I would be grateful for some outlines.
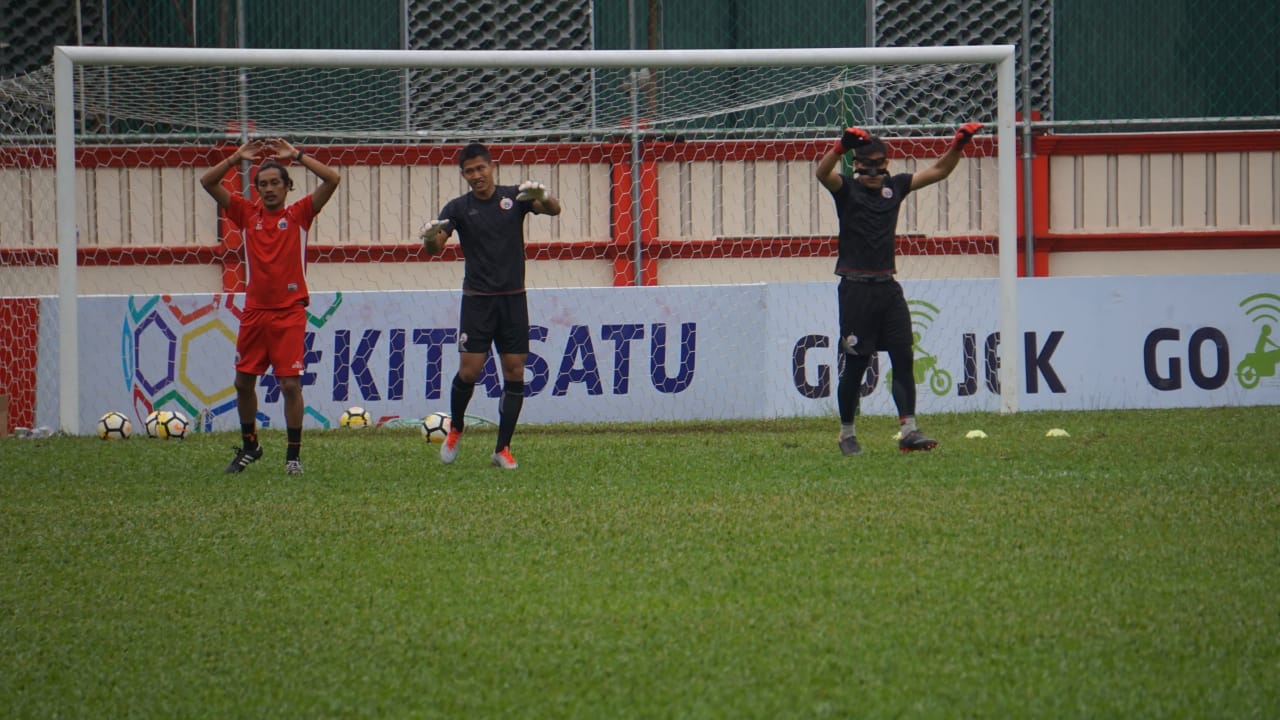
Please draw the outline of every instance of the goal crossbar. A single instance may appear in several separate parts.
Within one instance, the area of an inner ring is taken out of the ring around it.
[[[893,48],[842,48],[727,50],[713,49],[651,50],[309,50],[58,46],[54,51],[79,65],[151,65],[233,67],[428,68],[586,68],[755,66],[770,67],[830,65],[981,64],[996,64],[1013,57],[1014,45]]]

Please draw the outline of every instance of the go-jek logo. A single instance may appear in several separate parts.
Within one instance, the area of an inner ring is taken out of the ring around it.
[[[206,430],[211,428],[215,417],[236,411],[233,369],[221,358],[234,358],[237,331],[244,308],[236,305],[234,294],[217,294],[206,300],[180,300],[169,295],[133,296],[129,298],[121,333],[122,377],[131,396],[138,423],[155,409],[180,410]],[[308,311],[308,326],[322,328],[342,303],[342,293],[337,293],[329,307],[317,316]],[[279,401],[280,389],[274,375],[268,373],[259,380],[265,391],[264,403]],[[308,406],[304,411],[327,427],[329,423],[323,414]],[[306,333],[307,362],[313,362],[315,354],[310,346],[314,334]],[[260,427],[270,427],[270,418],[259,411],[257,417]],[[303,384],[314,381],[315,373],[303,373]]]
[[[1238,303],[1256,333],[1252,341],[1252,349],[1234,366],[1234,376],[1242,388],[1250,390],[1259,386],[1267,378],[1275,378],[1280,364],[1280,344],[1274,336],[1276,326],[1280,324],[1280,295],[1272,293],[1258,293],[1246,297]],[[1186,374],[1195,386],[1205,390],[1215,390],[1225,386],[1232,374],[1230,344],[1226,334],[1219,327],[1197,327],[1186,341]],[[1146,336],[1143,359],[1146,377],[1150,385],[1158,390],[1169,391],[1181,389],[1183,385],[1183,357],[1175,353],[1161,362],[1157,359],[1164,344],[1182,340],[1179,329],[1166,327],[1153,330]]]
[[[924,334],[942,312],[938,307],[926,301],[920,300],[910,300],[907,304],[910,311],[912,330],[913,375],[917,385],[925,383],[931,392],[938,396],[944,396],[953,388],[953,379],[949,372],[939,366],[938,356],[926,350],[922,345]],[[892,389],[892,369],[886,373],[885,389]]]
[[[957,323],[950,319],[942,324],[943,330],[940,334],[934,325],[944,313],[939,306],[917,298],[908,302],[912,328],[912,370],[916,384],[924,384],[935,396],[975,397],[985,392],[1000,395],[999,362],[1000,332],[987,332],[985,336],[973,328],[964,327],[965,316]],[[1042,393],[1065,394],[1067,389],[1054,364],[1054,355],[1065,335],[1065,330],[1056,329],[1046,332],[1027,331],[1021,335],[1019,352],[1024,369],[1022,391],[1029,395]],[[812,350],[834,346],[830,337],[818,334],[800,336],[793,345],[791,366],[793,386],[801,396],[812,399],[830,397],[834,386],[833,380],[843,372],[846,353],[839,351],[835,368],[820,362],[815,365],[810,356]],[[874,392],[881,376],[880,351],[872,355],[859,392],[863,398]],[[954,358],[951,368],[959,370],[959,381],[955,380],[942,361],[943,356]],[[892,369],[884,373],[886,390],[892,388]],[[846,341],[838,339],[836,346],[843,347]]]
[[[1245,355],[1236,368],[1236,377],[1241,386],[1246,389],[1252,389],[1258,386],[1262,378],[1275,376],[1280,362],[1280,345],[1273,337],[1273,331],[1276,325],[1280,323],[1280,296],[1269,293],[1259,293],[1246,298],[1239,304],[1258,332],[1253,351]]]

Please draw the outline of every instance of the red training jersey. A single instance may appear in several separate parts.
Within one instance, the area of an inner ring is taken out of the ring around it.
[[[242,230],[247,280],[245,308],[261,310],[286,308],[298,304],[309,305],[309,295],[305,280],[306,239],[315,217],[311,194],[275,212],[267,210],[260,200],[250,201],[237,194],[232,194],[230,204],[225,210],[226,216]]]

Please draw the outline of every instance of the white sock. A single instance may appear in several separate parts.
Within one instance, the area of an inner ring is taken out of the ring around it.
[[[851,422],[846,424],[842,423],[841,428],[841,439],[855,436],[855,424]]]
[[[900,425],[900,430],[903,435],[916,430],[915,416],[909,416],[902,419]]]

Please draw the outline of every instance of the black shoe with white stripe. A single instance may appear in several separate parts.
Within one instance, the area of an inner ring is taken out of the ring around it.
[[[263,448],[259,445],[251,449],[241,447],[236,449],[236,453],[235,457],[225,470],[228,474],[241,472],[251,464],[261,458],[263,454]]]

